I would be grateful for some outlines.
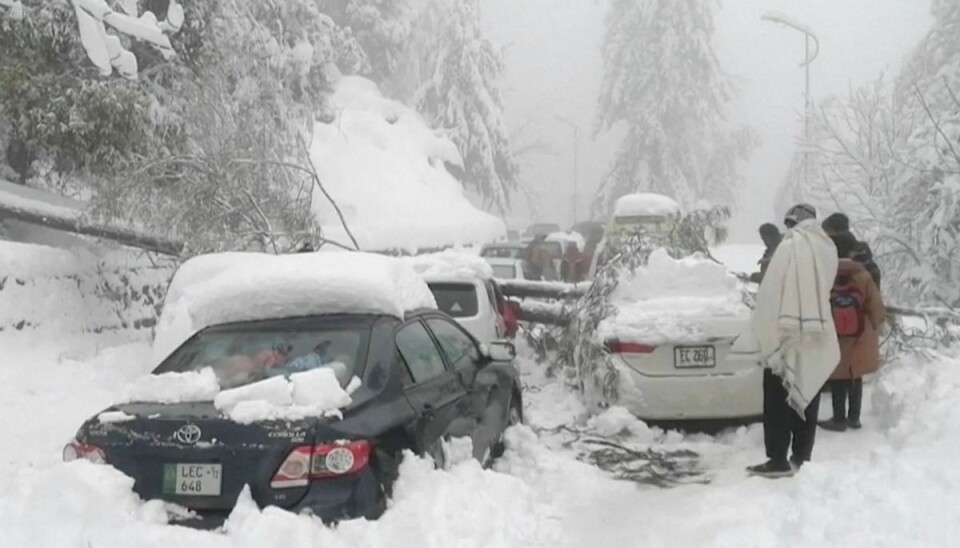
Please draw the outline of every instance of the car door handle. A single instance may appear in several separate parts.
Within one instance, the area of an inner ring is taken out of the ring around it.
[[[428,417],[432,417],[434,415],[435,409],[433,405],[429,403],[424,403],[422,407],[423,407],[422,411],[424,415]]]

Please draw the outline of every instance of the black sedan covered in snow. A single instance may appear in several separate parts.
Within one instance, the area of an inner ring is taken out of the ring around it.
[[[227,418],[210,402],[166,404],[137,402],[114,406],[85,423],[63,453],[66,461],[81,458],[110,464],[135,480],[135,490],[143,499],[161,499],[186,507],[196,515],[183,524],[214,528],[223,522],[246,485],[260,507],[272,505],[332,521],[355,517],[376,517],[383,512],[404,449],[433,457],[441,466],[445,459],[444,440],[456,437],[472,438],[475,457],[485,462],[501,454],[503,430],[522,419],[522,404],[513,346],[498,342],[485,349],[448,316],[435,310],[409,313],[404,320],[386,316],[354,315],[318,316],[238,323],[209,327],[195,334],[160,364],[153,374],[213,369],[222,390],[243,386],[282,372],[291,362],[302,368],[336,366],[335,374],[345,388],[355,376],[362,381],[340,417],[262,421],[243,424]],[[110,416],[122,415],[124,420],[102,420]]]

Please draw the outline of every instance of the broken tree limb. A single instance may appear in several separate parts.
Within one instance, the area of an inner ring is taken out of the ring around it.
[[[529,298],[551,300],[577,300],[586,293],[590,286],[589,282],[574,284],[559,282],[529,281],[518,280],[505,280],[497,282],[505,296],[525,299]]]
[[[143,234],[130,229],[97,224],[86,219],[84,215],[84,204],[29,188],[0,181],[0,220],[10,219],[67,232],[109,240],[123,245],[168,255],[179,256],[184,243]]]

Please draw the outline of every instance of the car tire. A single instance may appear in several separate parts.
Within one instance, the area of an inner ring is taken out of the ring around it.
[[[439,470],[447,470],[447,450],[444,438],[439,438],[427,449],[426,454],[430,456],[433,459],[435,468]]]
[[[505,429],[515,426],[519,424],[523,424],[523,414],[522,401],[515,393],[511,398],[508,410],[507,423]],[[498,459],[504,454],[506,449],[503,437],[503,433],[501,433],[500,439],[494,444],[490,451],[486,464],[488,466]]]

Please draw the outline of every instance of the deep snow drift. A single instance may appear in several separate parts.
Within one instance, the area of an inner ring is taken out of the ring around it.
[[[773,481],[745,476],[744,467],[762,460],[762,429],[757,425],[715,436],[683,435],[651,428],[617,407],[592,417],[562,381],[545,376],[546,366],[521,359],[527,425],[509,431],[507,454],[489,471],[469,459],[453,458],[450,470],[434,470],[430,461],[406,458],[389,510],[378,522],[349,521],[335,528],[273,508],[261,510],[242,498],[223,533],[200,532],[166,524],[169,515],[183,511],[155,501],[143,502],[133,493],[131,480],[111,468],[82,462],[60,463],[60,451],[81,423],[121,397],[129,382],[151,369],[150,349],[139,331],[85,334],[35,330],[0,333],[0,435],[6,442],[0,460],[8,473],[0,476],[0,537],[5,548],[334,547],[426,546],[431,547],[733,546],[738,547],[800,546],[953,547],[960,538],[960,471],[952,464],[960,450],[960,353],[907,357],[888,364],[868,383],[863,430],[844,433],[819,432],[813,461],[796,478]],[[58,296],[36,294],[38,302]]]
[[[329,101],[336,118],[330,122],[316,124],[312,154],[312,160],[325,187],[342,212],[348,226],[363,250],[398,250],[413,251],[453,245],[480,244],[505,238],[506,230],[503,221],[474,207],[465,196],[462,185],[447,170],[446,165],[463,165],[458,150],[450,139],[431,130],[416,111],[398,102],[384,98],[373,82],[360,77],[343,77]],[[346,244],[350,241],[331,202],[318,189],[313,196],[314,212],[321,224],[325,236]]]

